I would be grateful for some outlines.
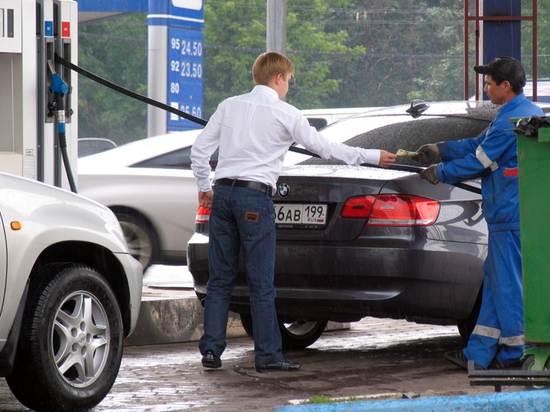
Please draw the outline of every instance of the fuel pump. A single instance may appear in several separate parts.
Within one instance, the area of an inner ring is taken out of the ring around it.
[[[20,0],[0,0],[0,71],[2,78],[0,82],[0,154],[0,170],[36,179],[36,154],[37,144],[36,139],[37,117],[36,97],[37,91],[37,76],[35,26],[35,22],[23,19],[23,14],[34,13],[35,4]],[[35,96],[31,103],[26,101],[30,96]],[[23,121],[24,116],[27,120]]]
[[[55,54],[75,63],[77,54],[77,2],[70,0],[0,0],[0,94],[0,171],[19,175],[64,188],[76,190],[70,167],[71,163],[76,166],[77,154],[77,77],[60,65],[56,67]],[[54,77],[64,83],[65,87],[59,87],[60,83],[54,84]],[[57,109],[62,106],[62,113]]]

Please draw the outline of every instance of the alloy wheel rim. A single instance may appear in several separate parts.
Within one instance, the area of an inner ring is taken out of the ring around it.
[[[98,379],[105,367],[110,349],[110,329],[107,315],[103,306],[97,298],[88,292],[80,291],[73,293],[62,302],[57,311],[51,334],[51,348],[56,367],[60,375],[69,385],[79,388],[90,386]]]

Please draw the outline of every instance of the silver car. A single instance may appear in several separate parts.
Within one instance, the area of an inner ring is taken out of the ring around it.
[[[0,173],[0,376],[6,377],[10,388],[19,401],[28,407],[36,410],[70,412],[87,410],[98,404],[109,392],[117,376],[122,359],[124,339],[132,333],[136,325],[140,307],[142,290],[142,266],[129,254],[121,228],[115,216],[108,208],[77,195],[45,184],[11,175]]]
[[[200,131],[199,129],[149,138],[122,145],[107,151],[78,159],[78,193],[109,207],[116,215],[123,229],[127,243],[133,256],[146,268],[153,263],[176,264],[185,264],[187,243],[194,230],[195,216],[198,204],[197,187],[190,165],[190,149]]]

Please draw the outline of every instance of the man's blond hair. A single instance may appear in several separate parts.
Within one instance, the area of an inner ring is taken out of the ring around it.
[[[274,77],[281,73],[286,80],[288,74],[294,74],[294,67],[291,61],[286,57],[276,52],[266,52],[257,57],[252,69],[254,83],[257,85],[267,85],[271,80]]]

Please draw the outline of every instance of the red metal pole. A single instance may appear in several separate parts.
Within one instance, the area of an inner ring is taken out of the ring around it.
[[[469,25],[468,16],[469,10],[468,5],[469,1],[465,0],[464,3],[464,100],[468,100],[469,78],[468,70],[469,48],[469,36],[468,23]]]
[[[479,59],[480,35],[480,23],[479,19],[480,13],[480,7],[479,0],[476,0],[476,11],[475,18],[476,16],[475,25],[475,66],[480,65]],[[481,99],[479,87],[479,76],[476,72],[475,79],[475,91],[476,101]]]
[[[465,0],[464,5],[464,98],[468,100],[469,77],[468,73],[469,57],[469,21],[475,21],[475,65],[480,65],[480,31],[481,21],[517,21],[530,20],[533,24],[533,44],[532,48],[533,62],[533,101],[538,101],[538,95],[537,85],[538,77],[538,7],[537,0],[533,0],[533,16],[480,16],[480,0],[475,0],[475,16],[469,17],[469,0]],[[475,74],[475,96],[476,100],[480,100],[479,75]]]

